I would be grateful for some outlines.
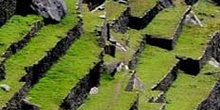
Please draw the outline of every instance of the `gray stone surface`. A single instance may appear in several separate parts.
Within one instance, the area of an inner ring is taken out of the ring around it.
[[[10,17],[14,15],[16,8],[16,4],[17,0],[0,0],[0,26],[2,26]]]
[[[218,80],[217,83],[216,83],[208,97],[199,104],[196,110],[220,110],[220,80]]]
[[[5,84],[1,84],[0,87],[1,89],[7,92],[11,91],[10,90],[10,86]]]
[[[58,22],[62,20],[62,18],[66,15],[67,11],[67,8],[65,2],[62,0],[32,0],[32,4],[31,6],[33,10],[34,10],[41,15],[46,19],[48,19],[53,20]]]

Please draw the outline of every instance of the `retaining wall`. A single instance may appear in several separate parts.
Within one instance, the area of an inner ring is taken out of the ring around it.
[[[66,97],[63,101],[61,105],[60,106],[61,110],[76,110],[80,105],[84,103],[84,101],[87,97],[88,96],[91,89],[91,88],[96,87],[98,87],[100,82],[100,73],[103,65],[103,61],[99,61],[89,72],[87,75],[86,75],[81,79],[79,81]]]
[[[31,39],[32,38],[33,38],[38,31],[39,30],[44,26],[44,22],[42,21],[37,21],[37,23],[36,21],[30,29],[28,33],[21,38],[23,39],[20,39],[20,40],[9,45],[5,51],[2,55],[2,61],[0,63],[0,80],[5,79],[5,68],[4,64],[5,62],[8,58],[16,53],[24,47]]]
[[[176,27],[175,30],[169,39],[164,38],[160,38],[156,36],[150,35],[146,35],[146,40],[148,44],[160,47],[168,50],[172,50],[174,47],[178,39],[179,38],[182,31],[182,30],[184,23],[185,18],[187,14],[189,14],[191,10],[191,6],[189,6],[183,14],[179,21],[179,22]]]
[[[218,80],[211,91],[207,98],[202,101],[198,106],[196,109],[197,110],[219,110],[220,108],[220,80]]]
[[[44,56],[37,62],[31,66],[25,68],[27,74],[26,75],[22,77],[21,81],[25,81],[25,82],[18,92],[17,91],[14,95],[2,109],[3,110],[21,110],[23,106],[22,104],[22,100],[25,99],[26,96],[31,87],[38,82],[38,81],[46,72],[48,70],[52,67],[52,65],[58,61],[58,59],[64,55],[73,42],[74,41],[80,36],[82,29],[82,20],[79,20],[78,24],[72,29],[67,33],[66,37],[65,37],[57,42],[57,43],[53,48],[48,51],[47,52],[45,56]]]

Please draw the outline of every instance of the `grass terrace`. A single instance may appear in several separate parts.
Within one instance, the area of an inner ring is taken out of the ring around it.
[[[144,34],[146,34],[154,36],[160,38],[164,38],[168,39],[172,37],[178,24],[180,20],[187,8],[187,6],[183,4],[178,4],[180,5],[172,6],[163,10],[158,14],[157,15],[147,27],[141,32]]]
[[[105,4],[105,10],[107,15],[105,16],[107,16],[107,20],[110,21],[114,19],[117,19],[120,15],[126,8],[126,5],[120,4],[116,2],[115,2],[112,0],[107,0]]]
[[[104,11],[98,11],[98,10],[94,12],[90,12],[88,9],[87,5],[85,4],[82,5],[82,9],[83,13],[82,11],[83,21],[83,29],[87,31],[93,32],[95,28],[93,28],[97,26],[97,28],[101,26],[103,21],[100,17],[99,19],[99,16],[104,14]]]
[[[60,24],[50,24],[42,28],[33,39],[29,42],[27,46],[26,46],[16,54],[14,55],[6,61],[5,65],[6,71],[6,79],[2,81],[0,81],[0,84],[6,84],[10,86],[11,88],[10,92],[5,92],[1,90],[0,91],[0,104],[1,106],[7,102],[13,95],[23,84],[22,82],[19,82],[20,78],[25,74],[24,67],[28,66],[34,63],[40,59],[45,53],[48,50],[53,47],[58,40],[62,37],[64,37],[69,30],[70,29],[76,24],[76,18],[74,13],[73,15],[74,10],[74,6],[71,4],[75,4],[69,0],[65,2],[67,2],[69,11],[67,15]]]
[[[215,68],[208,64],[204,66],[204,67],[201,71],[196,77],[189,75],[185,74],[182,72],[181,72],[176,80],[172,85],[166,94],[166,99],[167,103],[166,108],[168,110],[191,110],[195,109],[200,102],[209,95],[210,91],[211,91],[213,86],[217,80],[220,76],[219,73],[217,73],[213,75],[206,75],[207,72],[219,72],[220,70],[220,68]],[[180,106],[181,104],[181,108]]]
[[[147,45],[144,50],[139,59],[138,60],[138,64],[136,69],[137,75],[145,86],[146,91],[145,91],[147,95],[151,90],[151,87],[159,81],[160,81],[161,78],[168,73],[170,69],[176,62],[175,56],[170,53],[169,51],[155,47]]]
[[[66,96],[69,92],[79,80],[80,79],[87,74],[89,70],[92,66],[94,62],[97,62],[98,56],[101,50],[96,44],[96,39],[93,34],[89,33],[86,33],[81,36],[81,38],[74,43],[63,58],[60,59],[58,63],[53,66],[45,75],[30,91],[28,95],[28,99],[32,102],[38,105],[41,109],[42,110],[54,110],[59,109],[59,104],[60,106],[61,102]]]
[[[205,27],[201,27],[197,25],[187,24],[183,27],[182,35],[181,35],[175,48],[174,51],[177,55],[191,57],[196,59],[200,57],[207,44],[210,39],[210,36],[208,35],[212,35],[216,30],[220,29],[220,7],[214,5],[204,0],[198,0],[200,1],[196,4],[195,5],[193,9],[194,12],[201,21],[204,26]]]
[[[158,91],[153,91],[152,92],[151,87],[163,78],[163,76],[167,74],[176,61],[175,57],[166,50],[160,49],[160,48],[147,45],[144,50],[139,59],[138,60],[138,64],[136,70],[138,78],[139,78],[144,85],[145,86],[145,90],[144,93],[140,94],[140,100],[139,105],[140,103],[140,109],[146,109],[146,108],[154,110],[158,109],[162,104],[155,104],[147,103],[147,100],[152,97],[156,97],[161,93]]]
[[[131,105],[136,95],[135,92],[128,92],[124,91],[125,88],[128,80],[129,78],[127,73],[123,73],[123,72],[121,73],[116,73],[116,75],[114,79],[110,79],[103,74],[101,80],[101,84],[99,87],[99,93],[95,95],[91,95],[85,100],[85,104],[82,105],[79,110],[128,110]]]
[[[8,21],[7,22],[6,24],[1,27],[0,28],[0,53],[3,53],[8,46],[13,42],[15,42],[19,40],[27,33],[28,33],[28,32],[33,24],[34,23],[42,19],[41,17],[35,15],[31,15],[25,16],[16,15],[14,16]]]
[[[129,0],[129,5],[131,8],[131,14],[134,16],[139,16],[137,17],[143,16],[141,15],[155,6],[156,4],[156,0]]]

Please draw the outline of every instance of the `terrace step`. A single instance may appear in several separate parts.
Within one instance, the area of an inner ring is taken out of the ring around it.
[[[25,67],[32,64],[39,59],[45,54],[45,50],[46,51],[53,47],[56,42],[61,38],[59,37],[63,37],[68,30],[74,26],[76,18],[75,17],[75,16],[70,13],[74,11],[70,11],[67,16],[68,17],[64,18],[62,22],[58,24],[54,24],[52,25],[48,24],[48,25],[43,27],[29,43],[21,50],[16,54],[10,58],[5,62],[6,74],[6,80],[1,81],[0,83],[9,84],[11,88],[12,88],[10,92],[6,94],[3,92],[0,93],[1,97],[0,104],[1,106],[5,103],[12,97],[14,93],[20,89],[24,84],[23,82],[19,82],[20,78],[24,75],[24,67]],[[16,72],[16,76],[15,74]]]
[[[179,108],[179,104],[183,105],[182,106],[180,110],[184,110],[195,109],[202,100],[207,97],[210,91],[217,80],[218,78],[215,76],[218,74],[209,75],[205,74],[211,72],[215,73],[215,71],[219,71],[219,68],[216,68],[209,65],[205,65],[203,69],[201,71],[196,77],[194,76],[188,75],[181,72],[176,80],[171,86],[169,90],[167,92],[165,98],[166,96],[166,103],[167,101],[166,108],[166,109],[170,110],[175,108]]]

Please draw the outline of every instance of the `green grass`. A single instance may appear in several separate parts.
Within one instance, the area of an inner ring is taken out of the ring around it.
[[[144,34],[152,35],[159,38],[168,38],[166,39],[173,37],[173,35],[180,20],[187,8],[187,6],[185,5],[176,5],[178,6],[173,6],[165,9],[157,14],[155,18],[152,21],[143,31]]]
[[[29,29],[31,28],[32,24],[39,20],[41,20],[41,17],[34,15],[22,16],[17,15],[13,16],[9,21],[8,20],[6,24],[1,27],[0,28],[0,54],[4,52],[9,45],[13,42],[17,41],[23,37],[27,32],[28,34]]]
[[[141,15],[155,6],[156,4],[156,0],[129,0],[129,5],[131,8],[131,14],[134,16],[139,16],[137,17],[143,16]]]
[[[135,97],[135,92],[128,92],[124,91],[128,78],[129,78],[127,74],[125,73],[117,73],[114,79],[112,80],[106,79],[106,78],[102,76],[100,88],[99,86],[99,93],[94,95],[90,95],[85,101],[85,103],[81,106],[79,110],[128,110],[131,105]]]
[[[58,63],[54,65],[36,85],[31,89],[28,95],[28,99],[32,102],[38,105],[43,110],[53,110],[58,109],[61,102],[66,96],[70,90],[84,75],[88,73],[90,67],[92,67],[93,63],[98,61],[97,60],[98,54],[100,53],[100,49],[96,44],[96,40],[94,36],[95,35],[90,33],[86,33],[82,35],[80,39],[75,42],[68,51],[66,55],[60,59]]]
[[[138,64],[136,69],[137,73],[137,75],[142,81],[146,87],[146,90],[149,91],[153,85],[157,83],[165,74],[167,74],[172,66],[173,65],[174,65],[176,61],[175,56],[170,53],[169,51],[161,49],[160,48],[147,45],[144,50],[139,59],[138,60]]]
[[[141,80],[145,87],[145,89],[144,93],[140,94],[140,102],[139,100],[140,108],[142,110],[147,109],[154,110],[158,109],[163,104],[155,104],[147,103],[147,99],[148,99],[152,97],[156,97],[161,93],[158,91],[153,91],[152,92],[151,87],[162,79],[164,75],[166,75],[174,64],[175,64],[176,60],[174,56],[169,51],[161,49],[160,48],[147,45],[144,50],[139,59],[138,60],[138,64],[136,70],[138,78]]]
[[[114,19],[117,19],[120,15],[126,8],[126,6],[118,3],[111,0],[107,0],[106,3],[105,8],[107,16],[107,20],[110,21]]]
[[[167,108],[167,110],[177,110],[175,109],[182,110],[194,110],[201,101],[208,96],[213,86],[219,77],[218,73],[214,75],[208,76],[210,75],[205,75],[205,73],[210,72],[219,72],[220,68],[215,68],[209,65],[205,65],[204,67],[199,74],[195,77],[188,75],[182,72],[181,72],[176,80],[172,85],[166,94]],[[181,104],[181,108],[180,106]]]
[[[216,30],[220,29],[220,18],[219,20],[220,14],[220,7],[214,5],[205,1],[206,0],[200,0],[195,6],[193,9],[193,10],[201,21],[204,26],[205,27],[200,27],[196,25],[192,25],[186,24],[185,25],[183,28],[182,34],[179,39],[175,48],[174,51],[177,55],[191,57],[196,59],[200,57],[207,44],[210,37],[209,35],[212,35]],[[198,13],[203,13],[208,15],[203,15]],[[215,17],[211,17],[212,14]]]
[[[107,0],[105,3],[104,8],[105,6],[105,10],[101,11],[97,10],[93,12],[90,12],[88,9],[86,4],[83,4],[83,9],[82,7],[83,12],[82,12],[84,23],[83,28],[87,31],[91,32],[95,29],[101,26],[103,21],[105,20],[103,19],[102,19],[98,16],[103,15],[104,15],[105,11],[106,13],[106,18],[107,16],[106,20],[109,22],[114,19],[118,18],[119,15],[125,10],[125,6],[113,1]]]
[[[15,92],[21,87],[23,83],[19,82],[19,79],[25,74],[24,67],[28,66],[39,60],[45,53],[48,50],[54,46],[56,42],[61,38],[59,37],[64,37],[68,30],[72,28],[76,23],[76,18],[74,13],[73,15],[74,9],[73,10],[74,7],[70,4],[75,4],[70,1],[66,1],[68,5],[68,9],[69,9],[68,15],[64,18],[62,22],[58,24],[51,24],[43,27],[37,34],[30,42],[27,46],[26,46],[20,51],[7,60],[5,64],[6,72],[6,80],[0,81],[1,84],[6,84],[10,86],[11,88],[10,92],[6,93],[2,91],[0,91],[0,97],[1,95],[0,101],[0,105],[2,105],[7,102],[6,101],[10,99]]]

